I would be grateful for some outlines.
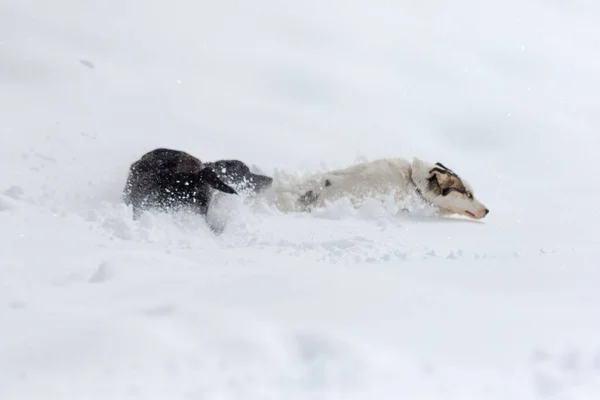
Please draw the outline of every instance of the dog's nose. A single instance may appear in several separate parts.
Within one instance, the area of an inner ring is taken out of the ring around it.
[[[489,212],[489,209],[485,208],[485,214],[486,216]]]

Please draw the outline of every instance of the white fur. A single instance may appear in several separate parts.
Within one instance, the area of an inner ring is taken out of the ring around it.
[[[414,157],[413,163],[401,158],[387,158],[356,164],[346,168],[312,175],[295,181],[291,181],[282,176],[274,176],[274,182],[272,188],[266,195],[275,206],[284,212],[307,211],[315,207],[322,207],[343,198],[348,198],[356,207],[368,198],[375,198],[380,199],[392,195],[398,200],[402,200],[409,196],[414,196],[418,187],[423,198],[439,209],[441,213],[456,213],[476,218],[483,218],[487,213],[485,206],[474,197],[470,198],[463,194],[455,192],[451,192],[444,196],[429,191],[427,179],[434,175],[430,172],[435,166]],[[311,189],[317,197],[316,201],[308,206],[302,203],[298,198]],[[461,179],[464,186],[472,193],[470,185]],[[328,187],[326,181],[331,183]]]

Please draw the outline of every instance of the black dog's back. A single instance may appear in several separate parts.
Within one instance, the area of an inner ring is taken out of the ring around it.
[[[141,168],[147,170],[156,170],[154,169],[169,170],[179,172],[199,172],[204,166],[202,162],[197,158],[192,156],[186,152],[164,148],[159,148],[144,154],[138,162]]]
[[[212,169],[205,167],[200,160],[182,151],[160,148],[145,154],[131,166],[124,193],[124,202],[133,206],[134,219],[138,218],[143,210],[150,208],[156,208],[166,210],[190,209],[203,215],[207,213],[209,202],[212,194],[210,188],[230,194],[236,194],[235,190],[221,180]]]

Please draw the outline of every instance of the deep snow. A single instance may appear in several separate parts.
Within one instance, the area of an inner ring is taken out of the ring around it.
[[[308,1],[203,2],[141,0],[58,1],[9,0],[0,4],[0,286],[0,398],[5,399],[437,399],[600,399],[600,273],[597,269],[600,186],[593,172],[600,142],[598,28],[599,6],[591,1],[477,2]],[[369,205],[354,211],[343,202],[307,215],[287,215],[235,201],[225,202],[210,218],[224,217],[225,233],[215,238],[202,220],[149,215],[136,224],[119,198],[129,164],[147,150],[160,146],[184,149],[204,159],[239,158],[270,173],[315,171],[384,156],[416,156],[448,165],[468,180],[491,212],[483,222],[394,215],[398,205]]]

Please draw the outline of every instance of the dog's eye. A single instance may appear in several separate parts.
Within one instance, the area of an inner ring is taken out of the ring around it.
[[[473,195],[470,191],[469,193],[468,191],[467,196],[469,199],[473,199]]]

